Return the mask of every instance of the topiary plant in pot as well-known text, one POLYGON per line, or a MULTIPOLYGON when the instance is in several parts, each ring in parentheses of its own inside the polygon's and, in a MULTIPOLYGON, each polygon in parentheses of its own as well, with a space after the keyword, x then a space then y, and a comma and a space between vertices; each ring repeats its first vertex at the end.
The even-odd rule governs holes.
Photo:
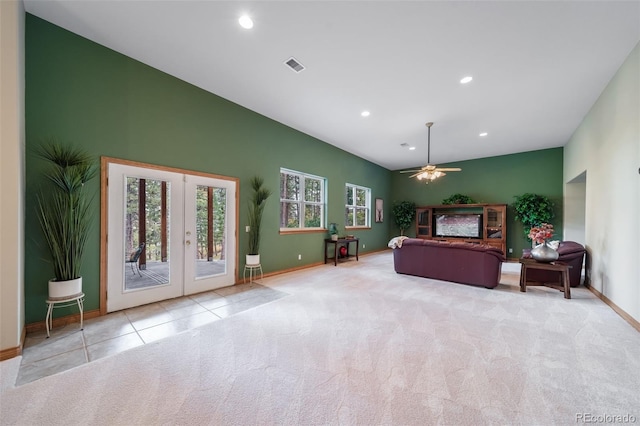
POLYGON ((412 226, 416 213, 416 207, 415 203, 408 201, 403 201, 401 202, 394 202, 392 209, 396 225, 400 228, 400 234, 403 235, 405 230, 412 226))
POLYGON ((81 149, 51 140, 42 144, 36 152, 37 156, 47 163, 44 173, 49 185, 41 188, 37 196, 37 214, 51 257, 55 278, 49 281, 49 298, 64 298, 82 293, 82 279, 80 272, 87 239, 91 228, 92 218, 90 207, 93 198, 85 184, 97 174, 97 167, 92 157, 81 149))
POLYGON ((529 239, 529 232, 531 228, 541 225, 543 223, 549 223, 554 216, 553 208, 554 206, 552 201, 547 197, 542 195, 527 193, 515 197, 516 201, 512 205, 516 213, 515 219, 520 221, 523 223, 525 236, 529 239))
POLYGON ((263 213, 266 201, 271 194, 271 190, 264 187, 264 181, 262 177, 255 176, 250 179, 250 185, 253 191, 249 202, 248 214, 249 236, 248 254, 246 256, 246 265, 256 265, 260 264, 259 248, 260 242, 260 230, 263 213))

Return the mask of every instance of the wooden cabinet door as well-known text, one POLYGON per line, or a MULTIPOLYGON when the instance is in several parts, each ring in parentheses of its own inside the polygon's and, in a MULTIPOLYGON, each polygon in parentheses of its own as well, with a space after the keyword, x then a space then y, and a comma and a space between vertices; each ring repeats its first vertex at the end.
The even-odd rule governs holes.
POLYGON ((431 231, 432 219, 432 209, 428 208, 418 208, 416 211, 416 237, 419 238, 428 239, 432 237, 431 231))

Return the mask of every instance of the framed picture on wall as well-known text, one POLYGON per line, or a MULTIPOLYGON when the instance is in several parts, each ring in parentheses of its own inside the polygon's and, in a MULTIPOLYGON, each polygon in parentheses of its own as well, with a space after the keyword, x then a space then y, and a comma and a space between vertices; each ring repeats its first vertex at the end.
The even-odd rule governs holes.
POLYGON ((375 222, 378 223, 382 223, 383 221, 383 200, 380 198, 376 198, 375 201, 375 222))

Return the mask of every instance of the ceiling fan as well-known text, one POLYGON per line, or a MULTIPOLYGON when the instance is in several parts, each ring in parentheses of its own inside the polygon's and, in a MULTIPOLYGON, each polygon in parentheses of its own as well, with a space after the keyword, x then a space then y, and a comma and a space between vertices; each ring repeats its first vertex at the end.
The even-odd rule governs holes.
POLYGON ((428 147, 427 164, 418 170, 404 170, 399 173, 415 173, 408 177, 410 178, 417 177, 418 180, 426 180, 427 185, 431 180, 432 181, 440 177, 445 176, 447 172, 461 171, 461 168, 440 168, 435 165, 430 164, 430 132, 431 126, 435 123, 429 122, 425 124, 428 128, 428 147))

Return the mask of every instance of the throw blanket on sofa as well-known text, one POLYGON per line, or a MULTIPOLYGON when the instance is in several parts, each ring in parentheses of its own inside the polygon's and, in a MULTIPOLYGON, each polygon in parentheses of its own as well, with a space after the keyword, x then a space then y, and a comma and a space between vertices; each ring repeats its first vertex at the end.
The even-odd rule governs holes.
POLYGON ((402 247, 402 242, 409 237, 404 236, 398 236, 400 237, 395 237, 390 240, 388 244, 388 247, 393 249, 402 247))

